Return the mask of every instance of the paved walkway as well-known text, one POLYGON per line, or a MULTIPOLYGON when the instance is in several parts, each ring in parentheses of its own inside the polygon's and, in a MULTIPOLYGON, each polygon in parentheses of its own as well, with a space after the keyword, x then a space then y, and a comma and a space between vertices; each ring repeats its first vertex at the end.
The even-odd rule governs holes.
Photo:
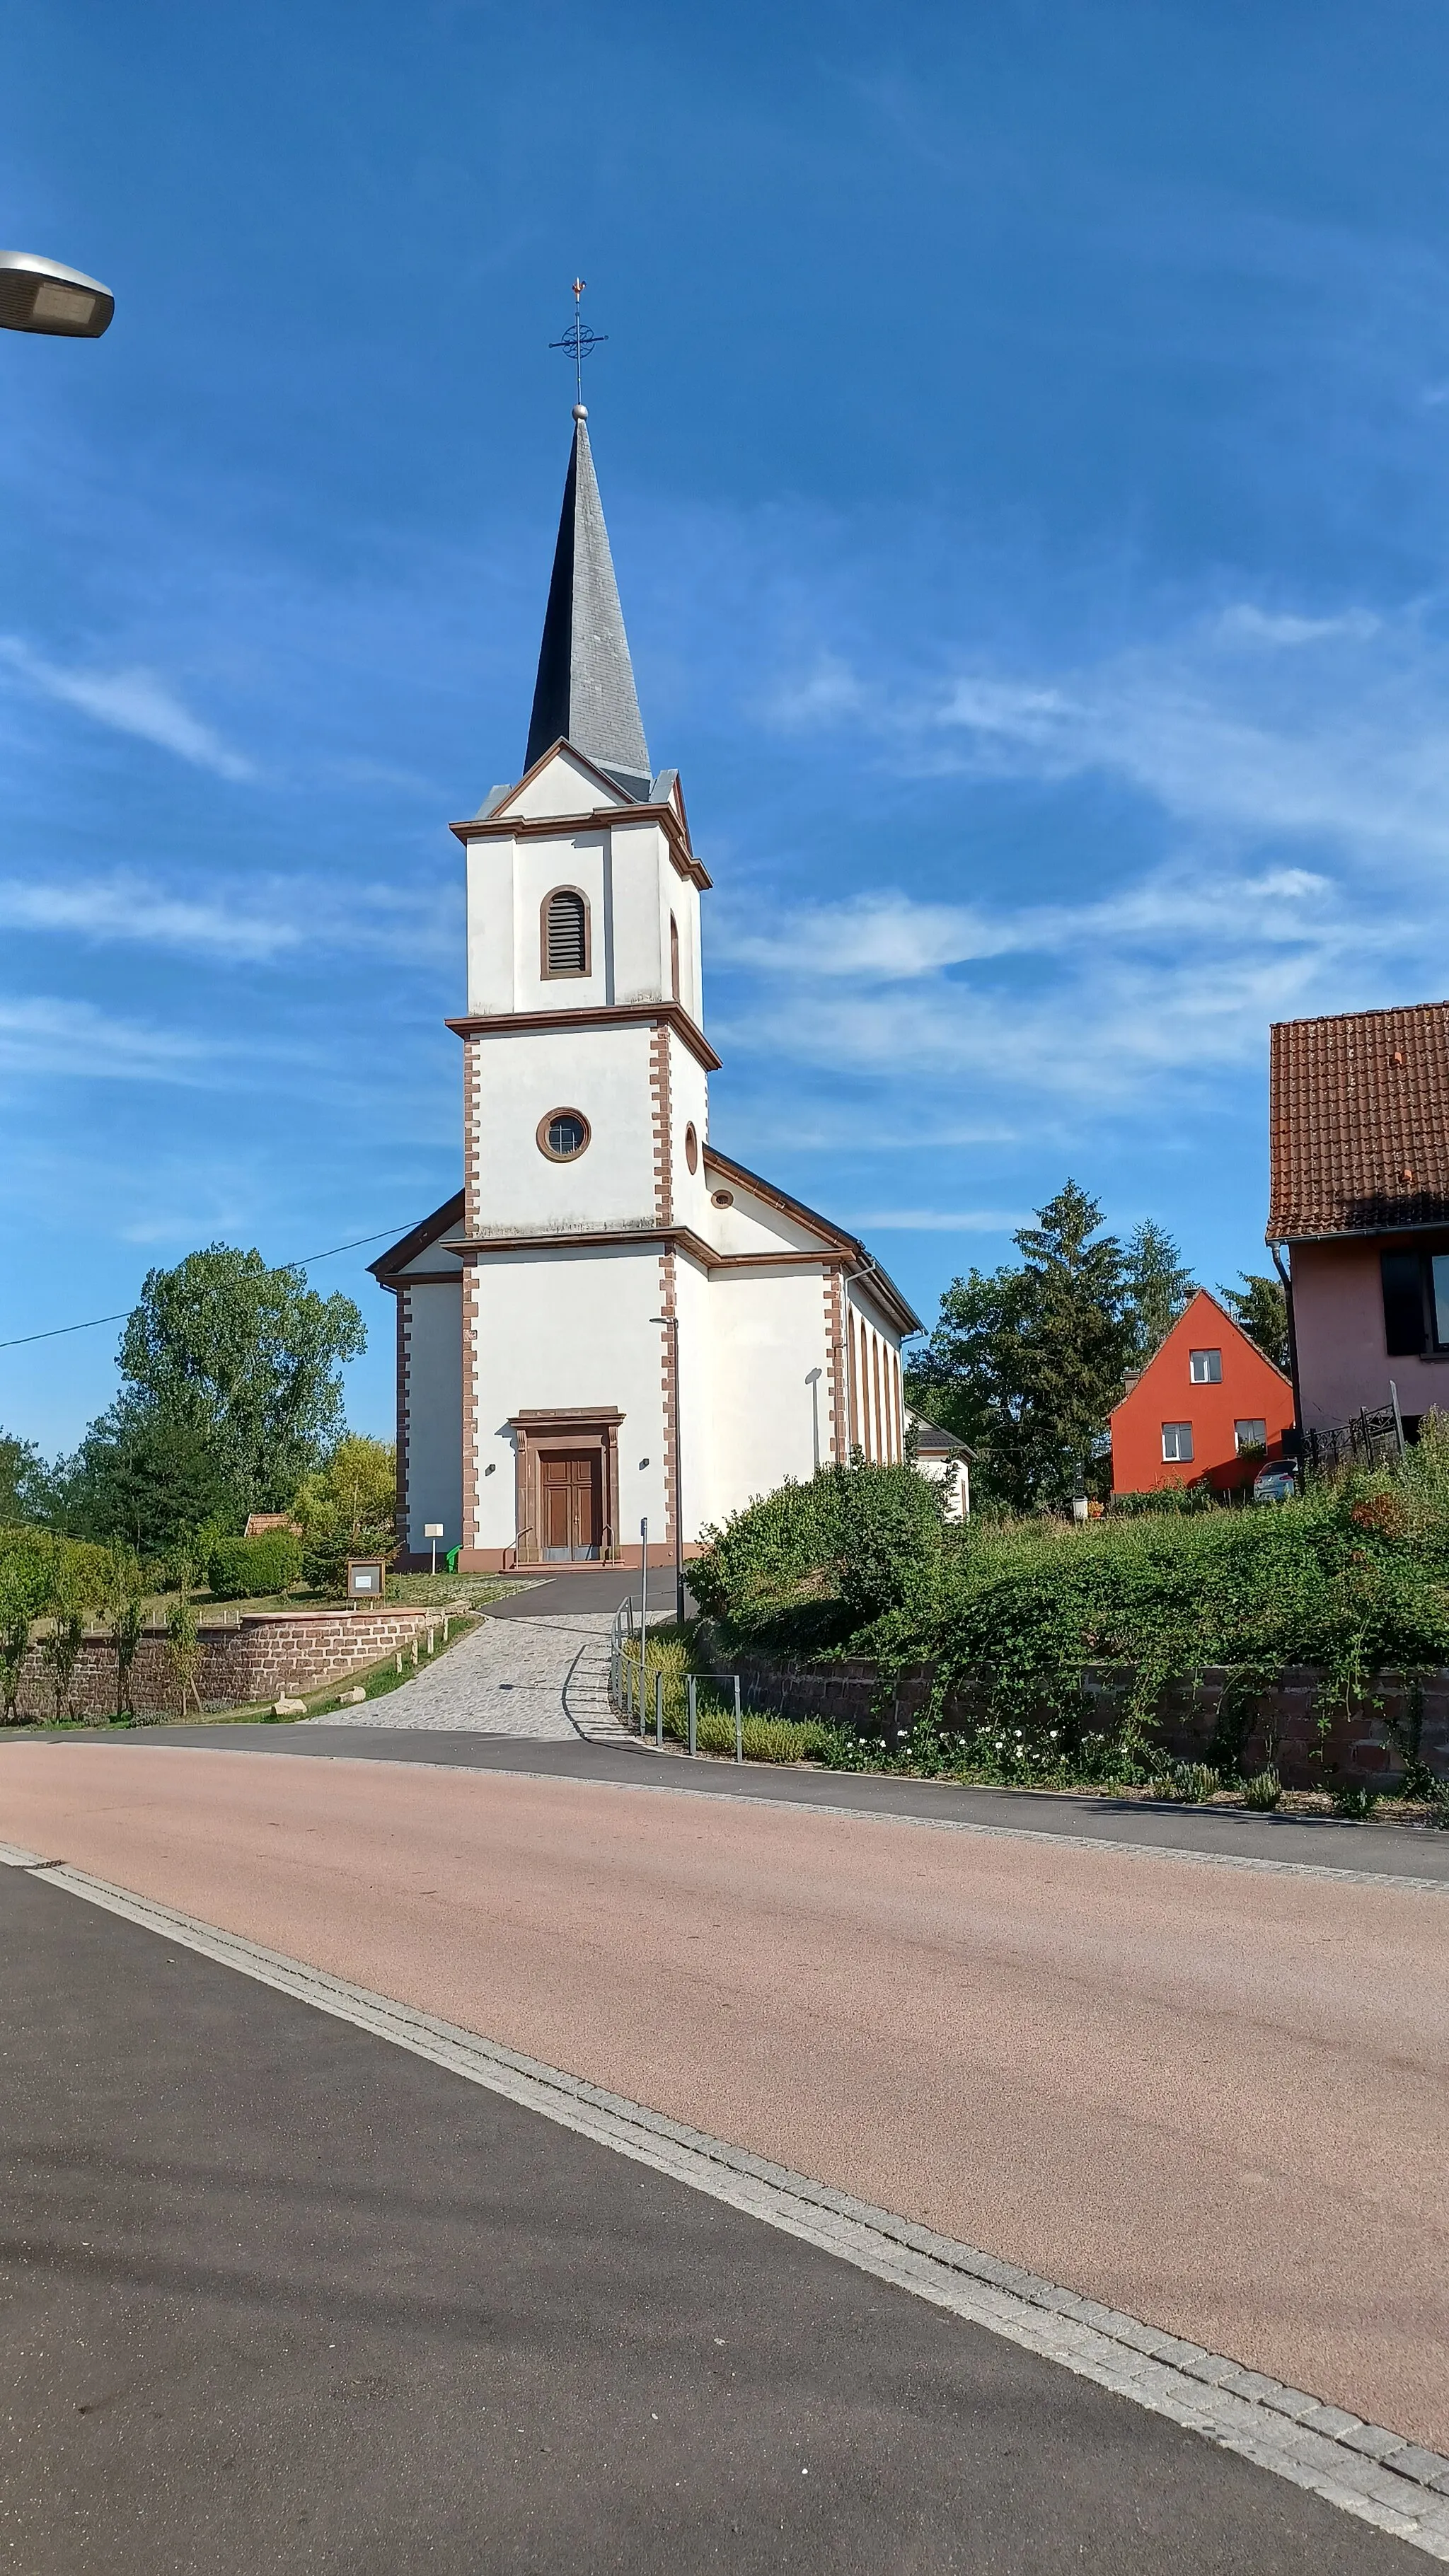
POLYGON ((478 1627, 397 1691, 354 1710, 335 1710, 300 1723, 315 1726, 458 1733, 547 1741, 617 1741, 623 1732, 608 1706, 607 1671, 612 1611, 555 1604, 530 1615, 514 1610, 506 1620, 486 1615, 478 1627))

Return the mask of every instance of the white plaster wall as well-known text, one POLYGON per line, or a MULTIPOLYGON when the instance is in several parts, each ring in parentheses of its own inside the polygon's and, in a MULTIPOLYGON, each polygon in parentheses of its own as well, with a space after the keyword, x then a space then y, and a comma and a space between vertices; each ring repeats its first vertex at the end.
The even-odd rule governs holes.
POLYGON ((677 920, 680 934, 680 1000, 698 1027, 704 1027, 703 983, 701 950, 702 936, 700 893, 693 883, 676 879, 670 906, 677 920))
POLYGON ((462 1358, 461 1281, 412 1285, 407 1292, 409 1315, 407 1329, 409 1409, 407 1505, 409 1550, 422 1552, 429 1547, 422 1533, 425 1521, 442 1520, 446 1532, 438 1551, 462 1544, 462 1358))
POLYGON ((708 1115, 708 1091, 706 1070, 672 1029, 668 1033, 672 1121, 672 1179, 675 1222, 690 1229, 708 1243, 712 1241, 708 1178, 703 1164, 708 1115), (696 1172, 690 1175, 686 1158, 686 1129, 693 1123, 699 1144, 696 1172))
POLYGON ((534 1409, 616 1407, 626 1416, 619 1433, 621 1545, 637 1544, 640 1517, 649 1515, 652 1541, 663 1540, 665 1525, 664 1435, 660 1329, 649 1320, 662 1309, 657 1248, 642 1246, 486 1257, 477 1265, 478 1323, 473 1357, 479 1502, 475 1546, 508 1547, 515 1538, 515 1467, 511 1416, 534 1409))
POLYGON ((713 1514, 715 1418, 715 1356, 712 1343, 714 1307, 708 1274, 678 1253, 674 1265, 676 1305, 679 1316, 679 1381, 683 1520, 686 1543, 694 1543, 713 1514))
POLYGON ((516 842, 490 839, 468 843, 466 855, 467 1012, 476 1015, 502 1014, 515 1009, 514 984, 515 929, 514 912, 516 842))
POLYGON ((709 1174, 704 1196, 705 1212, 701 1230, 714 1249, 725 1254, 760 1254, 779 1249, 819 1250, 822 1238, 819 1231, 749 1192, 747 1186, 717 1169, 709 1174), (732 1194, 733 1204, 724 1210, 712 1206, 712 1192, 726 1189, 732 1194))
MULTIPOLYGON (((819 1269, 803 1268, 776 1272, 711 1272, 708 1283, 710 1408, 705 1491, 694 1506, 699 1518, 717 1521, 792 1476, 806 1481, 814 1474, 810 1369, 828 1365, 823 1278, 819 1269)), ((824 1374, 819 1383, 821 1459, 828 1461, 828 1399, 824 1374)))
POLYGON ((515 870, 513 1008, 521 1011, 595 1009, 613 1000, 609 922, 610 875, 607 832, 580 832, 559 840, 529 839, 513 844, 515 870), (548 895, 562 887, 575 887, 585 895, 590 912, 590 973, 586 976, 545 977, 542 972, 542 911, 548 895))
POLYGON ((566 750, 555 754, 499 810, 501 816, 540 819, 552 816, 578 816, 626 804, 625 795, 566 750))
POLYGON ((945 1505, 945 1517, 948 1523, 960 1523, 969 1514, 969 1470, 966 1460, 948 1462, 939 1458, 922 1458, 916 1461, 918 1473, 927 1481, 949 1487, 945 1505))
POLYGON ((666 834, 656 822, 630 823, 623 817, 612 826, 614 957, 617 997, 621 1003, 672 998, 668 932, 669 913, 694 889, 673 870, 666 834))
POLYGON ((576 1030, 502 1031, 469 1040, 478 1067, 477 1128, 481 1232, 507 1234, 655 1223, 655 1205, 650 1078, 650 1030, 644 1025, 617 1023, 576 1030), (537 1125, 546 1114, 558 1108, 576 1108, 589 1122, 592 1140, 584 1153, 568 1163, 553 1162, 537 1145, 537 1125))
POLYGON ((672 913, 680 932, 681 1000, 698 1022, 702 1006, 699 960, 699 897, 692 881, 677 874, 664 830, 652 820, 630 823, 621 816, 610 825, 591 821, 553 835, 480 839, 467 845, 468 1010, 480 1016, 517 1011, 584 1009, 672 997, 669 922, 672 913), (590 973, 585 977, 546 978, 541 971, 541 911, 549 892, 567 885, 580 889, 590 906, 590 973))

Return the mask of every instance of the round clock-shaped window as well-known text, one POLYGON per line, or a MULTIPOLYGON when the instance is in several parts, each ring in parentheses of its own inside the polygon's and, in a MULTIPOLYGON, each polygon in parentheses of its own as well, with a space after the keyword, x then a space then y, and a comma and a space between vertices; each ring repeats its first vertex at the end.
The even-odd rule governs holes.
POLYGON ((559 1108, 549 1113, 540 1121, 537 1131, 537 1140, 540 1150, 547 1158, 562 1162, 574 1160, 585 1151, 590 1141, 591 1132, 588 1120, 574 1108, 559 1108))

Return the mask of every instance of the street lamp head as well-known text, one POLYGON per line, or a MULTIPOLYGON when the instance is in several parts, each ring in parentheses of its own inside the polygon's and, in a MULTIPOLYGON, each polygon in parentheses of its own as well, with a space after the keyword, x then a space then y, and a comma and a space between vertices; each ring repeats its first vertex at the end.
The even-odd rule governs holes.
POLYGON ((83 273, 34 254, 0 250, 0 327, 55 336, 98 338, 108 327, 114 313, 114 298, 106 287, 83 273))

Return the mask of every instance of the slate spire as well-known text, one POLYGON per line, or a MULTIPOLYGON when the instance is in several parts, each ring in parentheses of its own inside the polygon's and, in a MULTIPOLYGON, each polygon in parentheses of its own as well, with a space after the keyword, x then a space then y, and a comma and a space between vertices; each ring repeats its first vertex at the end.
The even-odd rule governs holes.
POLYGON ((614 777, 627 793, 643 798, 648 795, 651 773, 608 538, 589 445, 586 406, 574 405, 575 426, 544 625, 525 764, 529 769, 560 736, 614 777))

